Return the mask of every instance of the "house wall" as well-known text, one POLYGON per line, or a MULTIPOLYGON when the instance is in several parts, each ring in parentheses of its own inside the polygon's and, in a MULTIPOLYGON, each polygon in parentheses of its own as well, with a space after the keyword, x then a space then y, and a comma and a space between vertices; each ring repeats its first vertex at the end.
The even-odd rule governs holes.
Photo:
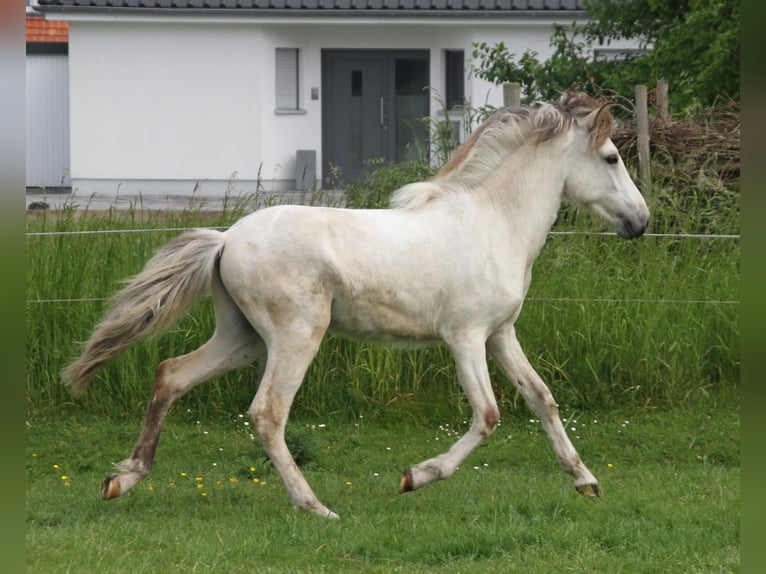
MULTIPOLYGON (((102 193, 187 194, 217 195, 256 191, 259 179, 267 192, 295 188, 295 150, 314 149, 317 153, 317 176, 321 179, 321 101, 310 99, 311 88, 321 88, 321 50, 326 49, 429 49, 431 56, 431 84, 438 92, 444 93, 443 50, 464 49, 468 68, 473 41, 504 42, 513 53, 534 49, 544 58, 548 55, 551 21, 528 19, 515 23, 480 22, 418 24, 401 21, 361 20, 355 23, 267 23, 236 21, 161 21, 148 19, 133 22, 74 20, 70 25, 71 176, 73 188, 80 194, 102 193), (300 48, 300 114, 275 113, 275 75, 274 48, 300 48)), ((469 75, 466 79, 466 95, 474 105, 502 105, 502 89, 469 75)), ((432 116, 442 109, 434 92, 432 116)))
POLYGON ((243 179, 256 178, 261 146, 259 109, 262 105, 262 59, 256 56, 269 50, 251 30, 241 26, 72 22, 70 29, 70 57, 71 171, 73 186, 83 193, 100 192, 191 193, 198 181, 204 186, 206 180, 229 181, 237 174, 243 179))

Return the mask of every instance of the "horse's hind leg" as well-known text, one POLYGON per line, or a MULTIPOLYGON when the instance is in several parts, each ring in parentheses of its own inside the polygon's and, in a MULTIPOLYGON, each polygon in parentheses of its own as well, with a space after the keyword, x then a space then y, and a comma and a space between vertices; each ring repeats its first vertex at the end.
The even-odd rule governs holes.
POLYGON ((539 418, 551 442, 561 468, 575 478, 575 489, 582 494, 599 497, 598 482, 582 461, 567 435, 559 415, 558 406, 548 387, 530 364, 519 343, 513 326, 507 326, 490 337, 487 348, 511 381, 516 385, 529 406, 539 418))
POLYGON ((338 518, 337 514, 331 511, 319 501, 295 462, 285 442, 284 433, 291 405, 311 362, 315 356, 329 323, 329 305, 327 305, 327 317, 316 307, 317 313, 305 313, 301 320, 279 327, 272 324, 273 337, 268 337, 268 356, 264 373, 260 385, 249 410, 251 420, 268 455, 290 495, 294 505, 303 510, 328 518, 338 518))
POLYGON ((154 385, 141 432, 130 457, 117 464, 118 473, 108 476, 102 486, 102 498, 109 499, 120 496, 148 474, 151 468, 163 423, 172 403, 199 383, 232 369, 249 364, 264 352, 264 344, 215 277, 213 281, 213 296, 217 326, 213 337, 201 347, 191 353, 164 361, 156 369, 154 385))

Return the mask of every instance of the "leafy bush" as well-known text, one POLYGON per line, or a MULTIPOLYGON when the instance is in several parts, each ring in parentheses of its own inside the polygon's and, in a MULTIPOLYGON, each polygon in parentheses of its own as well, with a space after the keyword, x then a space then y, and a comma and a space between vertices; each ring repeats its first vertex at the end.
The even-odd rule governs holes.
POLYGON ((739 3, 735 0, 696 0, 670 3, 651 0, 629 0, 622 2, 607 0, 590 0, 587 5, 592 18, 583 25, 573 24, 568 27, 555 25, 550 45, 554 48, 553 55, 546 61, 541 61, 537 52, 529 50, 520 55, 512 54, 502 42, 492 46, 482 42, 474 44, 473 56, 478 62, 472 69, 477 76, 493 83, 520 82, 527 100, 553 99, 563 90, 575 87, 593 94, 600 92, 602 86, 630 98, 635 84, 654 84, 663 77, 671 82, 670 102, 675 111, 699 110, 714 103, 721 97, 739 99, 739 3), (641 48, 618 59, 600 57, 599 52, 613 40, 632 39, 641 48))

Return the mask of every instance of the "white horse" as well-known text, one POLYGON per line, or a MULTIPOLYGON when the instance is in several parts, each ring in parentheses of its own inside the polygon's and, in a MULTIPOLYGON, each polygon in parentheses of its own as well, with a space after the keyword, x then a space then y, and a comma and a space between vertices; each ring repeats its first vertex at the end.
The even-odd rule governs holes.
POLYGON ((328 328, 359 338, 410 345, 442 340, 454 354, 459 381, 473 409, 471 428, 446 452, 405 470, 398 489, 404 493, 452 475, 460 463, 495 430, 499 415, 488 372, 486 352, 491 354, 542 422, 562 469, 574 477, 575 488, 584 495, 599 496, 597 481, 580 458, 566 434, 554 398, 524 354, 513 329, 531 280, 531 270, 564 199, 586 207, 629 239, 643 234, 650 214, 609 136, 614 122, 606 104, 579 93, 565 93, 558 102, 498 111, 482 124, 431 181, 410 184, 396 191, 390 210, 354 210, 282 205, 248 214, 224 232, 203 229, 191 230, 165 245, 114 299, 106 316, 83 347, 82 355, 61 374, 77 394, 83 392, 98 369, 140 338, 170 328, 196 300, 211 290, 217 327, 210 341, 188 354, 163 361, 156 369, 154 386, 142 430, 130 457, 117 465, 118 472, 106 478, 101 491, 105 500, 122 495, 150 472, 163 421, 172 403, 198 383, 265 357, 260 384, 248 414, 295 506, 322 516, 337 518, 317 497, 294 462, 283 436, 292 401, 328 328))

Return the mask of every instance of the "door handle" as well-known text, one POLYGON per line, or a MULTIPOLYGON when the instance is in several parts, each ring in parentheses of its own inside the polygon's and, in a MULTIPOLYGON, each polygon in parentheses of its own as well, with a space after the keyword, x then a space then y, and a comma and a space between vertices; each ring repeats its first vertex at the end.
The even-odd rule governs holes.
POLYGON ((379 104, 380 124, 381 126, 385 126, 385 101, 384 97, 380 97, 379 104))

